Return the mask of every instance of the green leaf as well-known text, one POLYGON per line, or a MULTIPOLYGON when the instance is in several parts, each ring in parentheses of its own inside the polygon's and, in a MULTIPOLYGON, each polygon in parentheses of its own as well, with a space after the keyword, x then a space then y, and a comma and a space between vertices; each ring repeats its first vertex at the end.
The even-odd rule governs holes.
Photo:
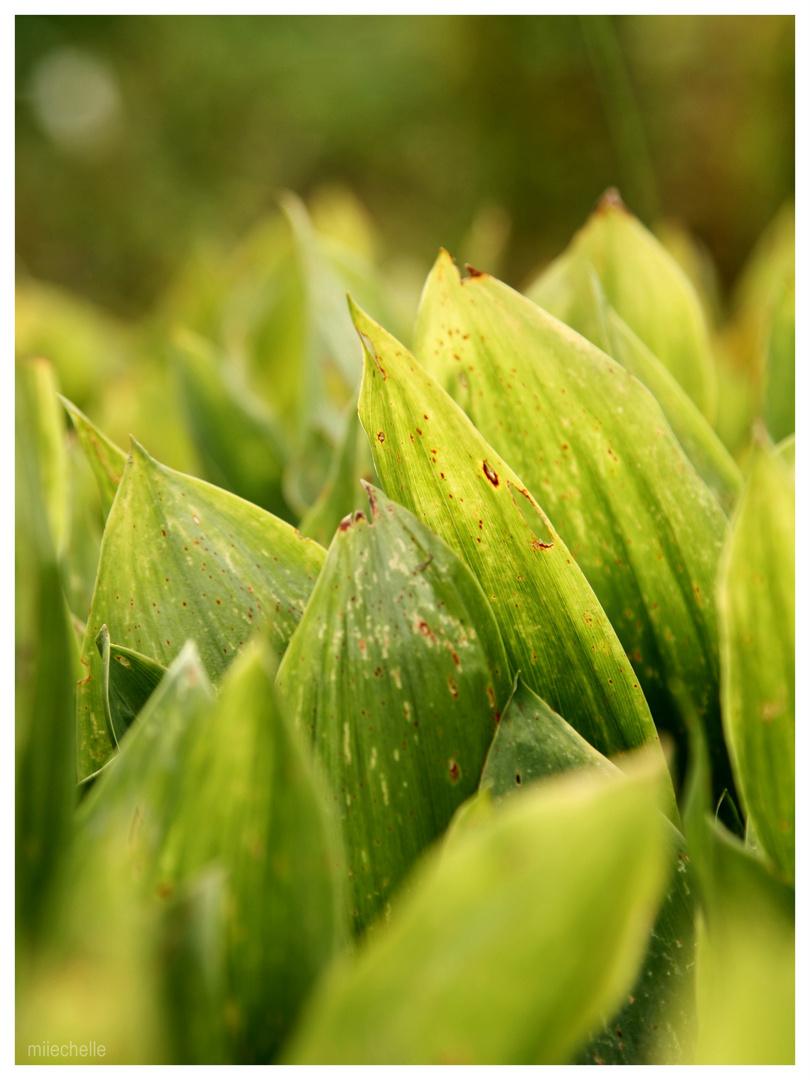
POLYGON ((473 574, 446 544, 412 515, 368 485, 371 522, 359 511, 342 523, 333 540, 321 575, 280 667, 277 679, 286 707, 300 729, 308 733, 325 768, 340 818, 347 854, 351 905, 355 928, 360 931, 381 908, 417 855, 446 827, 458 806, 475 790, 499 714, 509 692, 508 662, 492 611, 473 574))
POLYGON ((730 750, 737 785, 761 845, 788 880, 794 877, 795 833, 795 486, 784 464, 765 447, 754 448, 750 476, 731 527, 718 584, 718 608, 720 619, 723 724, 730 750))
POLYGON ((103 770, 79 808, 69 854, 59 881, 59 903, 52 909, 47 938, 40 941, 40 950, 21 1009, 21 1028, 29 1033, 28 1043, 42 1039, 41 1031, 52 1031, 51 1041, 104 1044, 104 1060, 120 1063, 167 1060, 169 1035, 160 994, 160 904, 155 895, 155 863, 178 803, 185 741, 193 731, 195 718, 213 701, 213 691, 192 642, 181 651, 123 742, 123 750, 103 770))
POLYGON ((697 472, 727 513, 732 509, 742 487, 742 478, 738 467, 712 427, 674 377, 607 302, 594 273, 591 282, 594 294, 593 324, 586 324, 584 316, 581 333, 618 362, 648 388, 660 406, 678 441, 697 472))
POLYGON ((226 674, 216 699, 193 644, 188 642, 123 739, 120 753, 101 776, 83 805, 76 863, 110 836, 118 836, 123 846, 134 842, 140 859, 130 865, 131 885, 148 901, 164 904, 170 946, 196 963, 205 987, 179 978, 176 955, 169 955, 163 974, 175 996, 171 1003, 173 1022, 185 1026, 170 1033, 176 1054, 193 1044, 192 1030, 205 1021, 210 1043, 235 1061, 268 1061, 285 1033, 319 970, 342 939, 339 848, 307 755, 276 706, 271 658, 266 643, 253 643, 226 674))
POLYGON ((117 748, 128 728, 144 706, 166 672, 166 668, 137 652, 111 643, 108 629, 103 625, 95 641, 102 661, 101 676, 104 695, 104 706, 110 740, 117 748))
POLYGON ((705 318, 693 286, 682 269, 655 237, 627 210, 614 190, 608 192, 569 246, 525 291, 536 304, 584 334, 580 320, 587 317, 590 267, 594 269, 611 306, 676 379, 711 422, 716 411, 716 378, 705 318))
POLYGON ((764 391, 763 415, 769 431, 775 440, 781 440, 795 431, 795 283, 792 277, 785 281, 782 289, 776 300, 765 353, 764 391))
POLYGON ((498 801, 543 777, 582 768, 594 768, 610 775, 618 773, 616 767, 593 747, 517 677, 513 694, 499 723, 481 778, 481 788, 490 787, 494 798, 498 801))
POLYGON ((82 659, 89 672, 78 688, 77 711, 79 780, 98 770, 113 751, 105 720, 101 663, 94 641, 105 622, 112 640, 168 666, 187 637, 196 639, 205 668, 215 682, 252 633, 267 625, 273 650, 282 654, 302 611, 324 559, 323 549, 312 541, 302 539, 291 526, 257 507, 200 480, 174 472, 154 460, 134 441, 105 530, 93 602, 82 648, 82 659))
POLYGON ((98 485, 105 517, 109 514, 126 462, 126 454, 94 425, 74 404, 64 397, 60 398, 71 419, 79 441, 96 478, 98 485))
MULTIPOLYGON (((718 644, 713 598, 717 563, 727 522, 721 509, 685 457, 657 403, 645 388, 601 351, 500 282, 479 272, 463 281, 447 253, 442 253, 425 287, 417 332, 418 352, 431 373, 453 388, 463 379, 466 410, 483 437, 502 454, 541 502, 600 602, 640 682, 656 723, 679 734, 685 751, 681 714, 668 689, 672 678, 682 679, 713 736, 713 748, 719 763, 725 757, 718 708, 718 644)), ((570 723, 579 724, 569 706, 559 709, 570 723)), ((609 755, 612 751, 582 731, 592 744, 609 755)), ((530 683, 527 666, 518 663, 530 683)))
POLYGON ((229 1058, 238 1062, 267 1062, 273 1057, 320 969, 343 939, 340 851, 318 781, 302 744, 277 707, 273 685, 274 667, 266 642, 253 644, 226 675, 216 705, 196 717, 176 780, 180 788, 179 805, 161 858, 161 880, 168 889, 210 866, 219 865, 225 874, 219 910, 223 996, 218 1002, 218 1016, 227 1015, 229 1058))
POLYGON ((451 842, 424 858, 387 924, 378 926, 353 960, 336 963, 310 1001, 300 1028, 283 1055, 286 1062, 341 1064, 550 1064, 568 1062, 603 1013, 613 1010, 631 985, 666 877, 663 821, 658 811, 662 776, 648 769, 630 778, 609 779, 593 772, 545 782, 472 828, 456 832, 451 842))
POLYGON ((323 489, 315 502, 303 517, 298 527, 302 536, 310 537, 325 546, 329 545, 341 520, 355 509, 359 500, 360 487, 358 481, 362 468, 367 459, 370 467, 370 456, 367 443, 361 431, 356 406, 352 403, 348 414, 342 439, 333 456, 332 464, 323 489), (363 442, 362 448, 358 445, 361 438, 363 442))
POLYGON ((250 395, 233 365, 229 365, 210 342, 187 331, 179 331, 174 334, 172 355, 178 375, 187 421, 197 451, 212 482, 286 519, 291 514, 280 490, 286 450, 269 409, 254 395, 250 395))
POLYGON ((707 754, 697 725, 694 730, 693 752, 684 817, 692 860, 700 891, 701 903, 696 960, 698 1038, 695 1064, 752 1065, 794 1064, 795 1057, 795 901, 792 889, 773 878, 762 861, 711 817, 707 754))
POLYGON ((399 499, 464 558, 477 577, 498 621, 512 668, 598 750, 609 755, 658 739, 644 696, 604 611, 567 548, 524 484, 457 406, 400 344, 354 306, 354 321, 364 341, 366 363, 360 398, 360 417, 370 441, 377 471, 390 496, 399 499))
MULTIPOLYGON (((579 1064, 668 1064, 688 1062, 694 1047, 694 908, 689 861, 682 835, 667 822, 670 854, 668 891, 660 907, 639 975, 621 1007, 578 1055, 579 1064)), ((520 681, 499 725, 482 777, 481 788, 490 791, 497 803, 520 792, 522 798, 534 781, 549 775, 577 769, 594 769, 615 777, 617 768, 588 744, 568 724, 520 681)))
POLYGON ((69 834, 75 802, 74 713, 73 697, 78 657, 64 596, 52 529, 62 527, 58 509, 65 494, 59 492, 61 470, 57 465, 59 447, 54 438, 53 374, 40 362, 17 364, 15 395, 15 740, 15 892, 18 935, 33 935, 39 929, 69 834))

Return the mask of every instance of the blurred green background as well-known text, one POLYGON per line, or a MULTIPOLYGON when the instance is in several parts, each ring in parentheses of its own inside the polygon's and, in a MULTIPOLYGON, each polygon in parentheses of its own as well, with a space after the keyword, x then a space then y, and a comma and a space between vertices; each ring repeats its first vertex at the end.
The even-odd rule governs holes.
POLYGON ((292 189, 312 204, 339 186, 356 194, 376 226, 377 259, 425 273, 441 244, 461 260, 477 261, 519 287, 534 269, 561 251, 607 185, 617 184, 628 206, 647 224, 669 217, 684 223, 711 252, 727 289, 762 230, 794 188, 794 16, 434 16, 18 16, 16 20, 17 258, 21 271, 68 287, 125 316, 140 316, 154 303, 201 240, 230 246, 276 203, 279 190, 292 189))

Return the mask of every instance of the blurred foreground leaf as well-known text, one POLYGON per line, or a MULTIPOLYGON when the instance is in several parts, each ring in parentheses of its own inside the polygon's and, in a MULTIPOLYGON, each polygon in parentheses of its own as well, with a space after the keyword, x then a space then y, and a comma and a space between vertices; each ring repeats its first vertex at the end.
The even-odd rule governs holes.
POLYGON ((795 1063, 795 902, 792 888, 774 879, 763 862, 710 815, 708 764, 704 744, 697 729, 684 818, 701 900, 696 966, 698 1035, 696 1065, 766 1065, 795 1063))
POLYGON ((174 472, 154 460, 134 440, 103 539, 91 617, 88 622, 81 654, 89 672, 79 687, 77 706, 79 780, 98 770, 113 751, 105 724, 100 661, 94 640, 105 622, 112 640, 167 666, 188 636, 195 639, 208 674, 216 680, 257 628, 268 626, 272 646, 281 655, 299 618, 324 558, 323 548, 303 538, 288 524, 240 498, 197 479, 174 472))
POLYGON ((458 806, 475 790, 502 705, 509 693, 508 662, 492 611, 474 575, 449 547, 410 513, 370 487, 371 521, 359 512, 341 523, 298 629, 289 644, 277 676, 284 702, 302 732, 310 734, 331 785, 327 803, 336 802, 348 857, 349 888, 355 929, 362 929, 380 909, 417 855, 444 830, 458 806))
POLYGON ((723 721, 738 787, 760 843, 788 881, 795 875, 795 483, 780 459, 763 446, 754 448, 749 479, 731 527, 717 589, 722 648, 722 691, 723 721))
MULTIPOLYGON (((663 1064, 690 1063, 694 1048, 694 957, 695 939, 693 882, 683 837, 668 821, 669 883, 649 938, 641 969, 623 1004, 578 1054, 577 1061, 582 1064, 663 1064)), ((593 769, 614 777, 619 774, 614 765, 591 747, 567 723, 519 681, 501 721, 488 756, 481 783, 482 790, 488 789, 497 802, 517 794, 525 795, 534 781, 548 775, 579 769, 593 769)))
POLYGON ((316 974, 342 939, 339 848, 304 750, 276 708, 271 657, 265 644, 250 646, 229 671, 216 699, 193 644, 185 647, 122 741, 121 752, 102 774, 84 804, 74 866, 79 876, 84 861, 113 835, 124 849, 134 844, 137 855, 128 866, 129 888, 141 897, 145 909, 158 908, 166 954, 160 966, 172 1053, 205 1062, 207 1052, 235 1062, 270 1061, 316 974), (178 953, 186 956, 199 981, 179 976, 178 953), (194 1040, 204 1023, 206 1040, 194 1040))
POLYGON ((250 1063, 271 1061, 322 965, 343 940, 342 869, 339 846, 304 748, 278 709, 273 686, 274 663, 266 643, 254 643, 228 672, 215 705, 196 718, 176 780, 181 790, 162 860, 161 881, 163 890, 213 865, 224 871, 223 887, 212 916, 219 929, 219 954, 221 988, 210 1023, 223 1026, 229 1060, 250 1063))
POLYGON ((767 341, 765 360, 763 416, 770 433, 775 440, 780 440, 795 431, 795 281, 791 278, 784 285, 777 299, 767 341))
POLYGON ((308 1004, 302 1024, 284 1053, 284 1060, 301 1064, 547 1064, 567 1062, 602 1013, 613 1010, 632 982, 666 877, 660 772, 649 770, 611 780, 593 773, 545 782, 470 829, 456 832, 451 842, 428 856, 418 867, 388 925, 378 925, 353 962, 338 961, 308 1004))
POLYGON ((54 876, 58 871, 68 841, 75 802, 74 697, 78 656, 62 586, 53 530, 63 528, 64 475, 58 462, 63 451, 53 411, 55 383, 51 367, 43 361, 16 364, 15 443, 15 726, 15 838, 15 891, 18 934, 23 937, 40 930, 54 876))

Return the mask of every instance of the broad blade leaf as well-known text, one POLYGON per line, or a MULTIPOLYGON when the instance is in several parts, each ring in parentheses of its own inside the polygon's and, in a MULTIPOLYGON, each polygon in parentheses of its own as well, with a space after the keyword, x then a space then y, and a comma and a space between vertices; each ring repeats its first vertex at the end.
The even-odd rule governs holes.
POLYGON ((254 631, 267 626, 272 647, 281 655, 300 617, 325 555, 321 547, 300 537, 292 527, 257 507, 200 480, 174 472, 154 460, 134 441, 104 535, 92 608, 82 648, 82 659, 89 671, 79 688, 77 707, 79 780, 99 769, 112 751, 105 720, 101 663, 94 641, 103 623, 107 625, 112 640, 168 666, 187 637, 196 639, 206 671, 216 681, 254 631))
POLYGON ((608 192, 569 246, 525 291, 536 304, 584 334, 580 320, 588 318, 590 267, 595 270, 609 303, 662 363, 669 370, 708 419, 712 421, 716 408, 716 379, 705 318, 696 293, 686 274, 658 240, 627 210, 614 190, 608 192))
POLYGON ((613 1010, 632 982, 666 875, 663 821, 658 811, 661 777, 649 770, 630 779, 586 774, 545 782, 487 819, 483 817, 421 863, 389 924, 378 926, 354 960, 337 963, 316 992, 283 1059, 298 1064, 547 1064, 568 1062, 602 1013, 613 1010))
POLYGON ((138 652, 111 643, 108 628, 103 625, 96 639, 96 643, 102 663, 101 676, 104 692, 104 706, 110 740, 117 747, 129 727, 158 685, 167 669, 138 652))
MULTIPOLYGON (((452 387, 464 378, 467 414, 486 440, 498 450, 537 496, 593 589, 636 672, 657 724, 680 733, 685 751, 681 714, 668 689, 672 678, 682 679, 713 736, 713 749, 719 762, 725 757, 718 708, 718 644, 713 598, 716 567, 727 521, 721 509, 685 457, 657 403, 646 389, 610 358, 522 296, 487 275, 478 273, 463 281, 447 253, 441 254, 426 286, 419 318, 418 351, 430 371, 452 387)), ((561 711, 577 727, 574 714, 561 711)))
MULTIPOLYGON (((667 822, 670 852, 668 889, 657 916, 638 978, 618 1011, 578 1055, 581 1064, 668 1064, 688 1062, 694 1050, 694 901, 690 884, 689 861, 682 835, 667 822)), ((547 775, 578 769, 597 769, 609 775, 617 775, 615 766, 590 746, 565 721, 519 681, 501 721, 482 776, 481 788, 490 790, 496 802, 528 790, 532 782, 547 775)))
POLYGON ((526 682, 600 751, 609 755, 658 739, 644 696, 609 621, 573 557, 524 484, 435 381, 396 340, 354 306, 354 321, 363 339, 366 358, 359 408, 360 418, 371 443, 376 469, 389 495, 398 499, 457 551, 476 574, 498 622, 513 670, 520 670, 526 682))
POLYGON ((99 488, 105 517, 109 514, 126 462, 126 454, 94 425, 74 404, 64 397, 61 397, 62 403, 70 416, 80 443, 96 478, 99 488))
POLYGON ((279 669, 278 682, 287 708, 301 730, 310 734, 336 800, 347 853, 352 912, 356 929, 362 929, 383 905, 417 855, 447 826, 455 810, 476 788, 501 707, 509 694, 508 664, 494 615, 473 574, 445 543, 408 512, 368 486, 372 521, 359 512, 343 521, 334 538, 324 568, 279 669))
POLYGON ((736 780, 759 841, 784 876, 793 880, 795 849, 795 488, 791 476, 778 457, 763 447, 755 447, 750 476, 731 528, 717 589, 722 648, 722 692, 723 720, 736 780))

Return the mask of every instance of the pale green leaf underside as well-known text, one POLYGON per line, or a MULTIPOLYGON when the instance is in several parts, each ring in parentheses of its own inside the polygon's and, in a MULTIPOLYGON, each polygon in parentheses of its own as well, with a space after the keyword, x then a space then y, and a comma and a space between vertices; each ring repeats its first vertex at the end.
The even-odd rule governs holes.
POLYGON ((156 462, 134 441, 105 530, 94 596, 81 654, 89 673, 79 685, 77 715, 79 780, 99 769, 112 751, 104 715, 100 661, 94 639, 105 622, 112 640, 168 666, 186 639, 195 639, 203 663, 214 682, 255 631, 266 626, 272 648, 281 656, 301 614, 326 554, 318 544, 301 538, 291 526, 248 502, 199 480, 175 472, 156 462))
POLYGON ((740 792, 760 843, 786 877, 793 879, 795 850, 795 489, 792 477, 778 456, 759 446, 754 451, 750 477, 731 528, 717 590, 722 649, 722 702, 724 727, 740 792))
POLYGON ((629 780, 584 774, 544 783, 470 829, 460 830, 451 843, 424 859, 388 923, 377 928, 352 963, 337 964, 311 1000, 302 1024, 283 1058, 297 1064, 547 1064, 567 1062, 602 1014, 613 1010, 630 986, 644 946, 650 918, 665 886, 665 847, 654 783, 649 773, 629 780))
POLYGON ((457 807, 475 790, 500 711, 509 693, 508 662, 492 611, 473 574, 449 547, 409 512, 369 486, 371 521, 359 512, 341 524, 332 542, 323 570, 279 669, 278 682, 286 708, 313 743, 330 783, 329 806, 334 801, 346 845, 352 913, 356 928, 363 928, 382 906, 416 856, 445 829, 457 807))
POLYGON ((376 469, 389 495, 404 504, 458 552, 476 574, 498 622, 513 670, 519 670, 528 684, 600 751, 609 755, 658 739, 644 696, 609 621, 572 555, 517 475, 475 429, 463 412, 400 344, 355 307, 355 324, 365 340, 366 362, 358 411, 372 447, 376 469))

